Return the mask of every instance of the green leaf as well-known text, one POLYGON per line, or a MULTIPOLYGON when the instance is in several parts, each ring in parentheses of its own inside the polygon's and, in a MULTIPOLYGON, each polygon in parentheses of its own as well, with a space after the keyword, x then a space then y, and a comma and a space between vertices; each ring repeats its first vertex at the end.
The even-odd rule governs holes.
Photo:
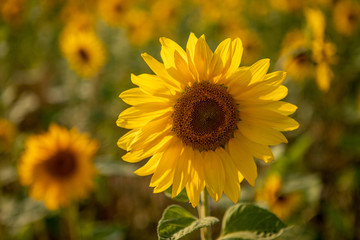
POLYGON ((189 202, 189 201, 185 187, 176 197, 172 198, 172 186, 170 187, 166 190, 164 192, 165 195, 170 198, 179 202, 189 202))
POLYGON ((266 210, 251 204, 238 204, 231 207, 226 211, 222 224, 222 228, 221 235, 219 239, 224 240, 245 240, 260 239, 264 240, 273 239, 279 236, 283 233, 287 226, 279 219, 272 213, 266 210))
POLYGON ((207 217, 200 219, 196 218, 189 212, 180 206, 176 205, 171 205, 164 211, 163 215, 158 224, 158 236, 160 240, 170 239, 173 240, 177 240, 198 229, 212 225, 220 221, 214 217, 207 217))

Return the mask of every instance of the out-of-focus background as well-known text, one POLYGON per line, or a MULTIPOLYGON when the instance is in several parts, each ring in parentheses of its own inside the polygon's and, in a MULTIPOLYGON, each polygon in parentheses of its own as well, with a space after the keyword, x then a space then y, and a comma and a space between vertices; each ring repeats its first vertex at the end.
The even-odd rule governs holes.
MULTIPOLYGON (((150 177, 139 177, 132 173, 146 161, 135 164, 123 162, 120 157, 125 154, 115 143, 127 131, 115 125, 118 114, 128 107, 117 95, 131 87, 130 74, 152 73, 139 54, 146 52, 161 61, 159 37, 169 37, 184 47, 191 31, 199 37, 204 34, 212 50, 227 37, 240 37, 243 43, 244 51, 241 65, 249 65, 262 58, 271 58, 270 71, 283 70, 288 72, 285 84, 290 91, 286 100, 298 106, 297 112, 291 116, 300 123, 300 129, 285 134, 290 143, 272 147, 276 160, 269 165, 257 161, 259 175, 254 188, 243 182, 240 202, 252 202, 269 209, 289 225, 295 225, 282 239, 360 239, 360 6, 359 0, 184 0, 81 0, 77 1, 43 0, 0 0, 0 239, 22 239, 26 240, 69 239, 75 227, 80 239, 157 239, 156 226, 166 206, 177 202, 162 194, 153 194, 149 184, 150 177), (17 168, 28 136, 45 132, 52 122, 70 128, 75 127, 101 142, 94 161, 98 173, 95 179, 95 189, 84 199, 76 203, 76 224, 70 225, 66 209, 49 211, 44 204, 29 197, 29 189, 19 183, 17 168)), ((225 196, 218 203, 210 202, 212 215, 221 219, 225 209, 232 204, 225 196)), ((192 212, 196 213, 189 203, 178 203, 192 212)), ((219 233, 219 224, 213 227, 214 237, 219 233)), ((198 239, 198 232, 184 239, 198 239)))

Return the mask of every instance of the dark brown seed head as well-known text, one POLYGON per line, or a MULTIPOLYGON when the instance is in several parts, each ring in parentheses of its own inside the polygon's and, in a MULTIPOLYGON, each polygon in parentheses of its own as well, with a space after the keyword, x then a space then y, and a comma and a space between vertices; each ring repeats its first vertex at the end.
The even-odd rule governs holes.
POLYGON ((184 92, 177 102, 174 107, 174 112, 172 116, 173 120, 173 130, 180 139, 187 145, 189 145, 200 151, 205 151, 214 150, 225 145, 233 135, 234 132, 237 128, 237 123, 239 120, 239 114, 235 103, 232 97, 227 91, 225 87, 220 85, 211 83, 204 81, 205 82, 195 83, 190 87, 186 88, 184 92))

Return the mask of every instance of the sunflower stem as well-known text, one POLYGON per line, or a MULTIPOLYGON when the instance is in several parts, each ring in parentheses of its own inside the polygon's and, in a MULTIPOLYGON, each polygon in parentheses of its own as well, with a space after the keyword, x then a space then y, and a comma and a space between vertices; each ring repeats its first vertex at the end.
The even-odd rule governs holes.
MULTIPOLYGON (((204 189, 201 193, 200 200, 198 207, 199 218, 204 218, 208 216, 210 216, 209 202, 208 199, 208 193, 205 187, 204 189)), ((200 229, 201 240, 211 240, 211 227, 209 226, 210 227, 205 227, 200 229)))
POLYGON ((67 212, 67 219, 69 235, 69 239, 72 240, 76 240, 80 239, 79 233, 78 230, 78 223, 79 225, 78 218, 78 209, 77 204, 73 203, 68 207, 67 212))

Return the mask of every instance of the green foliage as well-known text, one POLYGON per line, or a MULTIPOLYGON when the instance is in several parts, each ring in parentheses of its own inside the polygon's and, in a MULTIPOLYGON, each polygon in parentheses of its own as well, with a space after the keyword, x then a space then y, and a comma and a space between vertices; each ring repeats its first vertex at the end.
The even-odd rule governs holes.
POLYGON ((285 230, 288 227, 272 213, 264 209, 258 207, 254 205, 246 204, 238 204, 231 207, 226 211, 222 224, 222 228, 221 235, 219 239, 224 240, 239 240, 262 239, 273 239, 281 235, 285 230))
POLYGON ((172 198, 172 199, 177 201, 180 202, 189 202, 188 196, 187 195, 185 187, 175 198, 170 197, 172 196, 172 187, 171 187, 169 188, 164 192, 167 197, 172 198))
POLYGON ((180 206, 176 205, 171 205, 164 211, 163 215, 158 224, 158 236, 160 240, 170 239, 172 240, 176 240, 181 238, 192 232, 201 228, 210 226, 220 221, 214 217, 207 217, 199 219, 195 217, 189 212, 180 206))

